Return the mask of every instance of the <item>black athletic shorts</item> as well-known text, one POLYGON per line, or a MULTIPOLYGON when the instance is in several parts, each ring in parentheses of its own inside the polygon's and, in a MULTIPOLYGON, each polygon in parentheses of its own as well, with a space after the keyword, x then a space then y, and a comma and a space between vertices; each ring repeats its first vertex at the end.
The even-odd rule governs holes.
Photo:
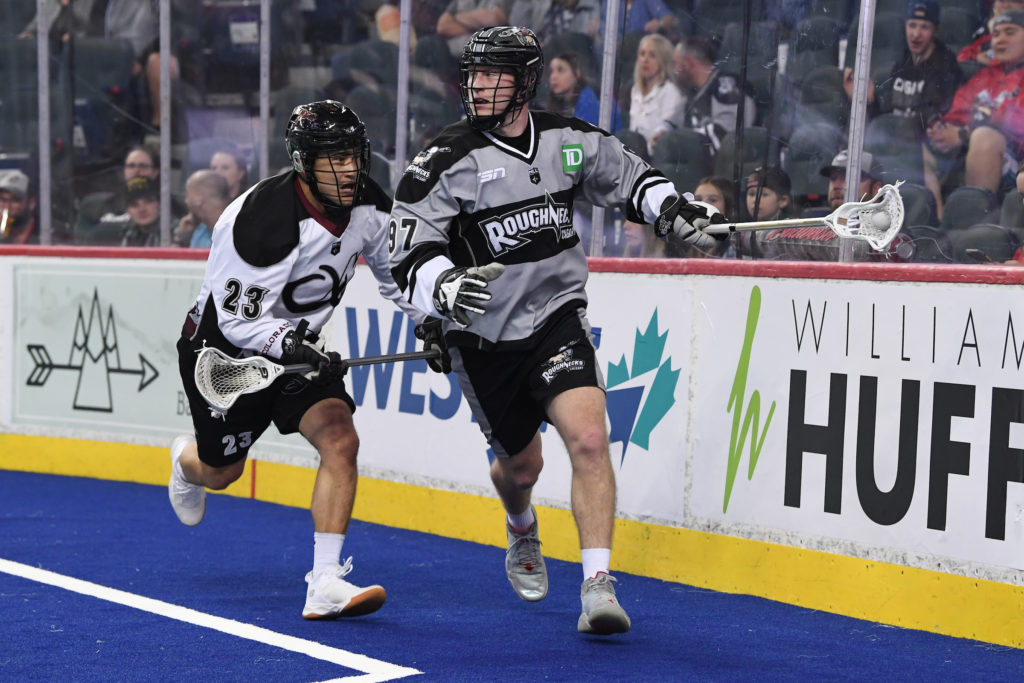
POLYGON ((453 370, 457 372, 461 388, 480 427, 496 455, 505 458, 520 452, 528 446, 543 421, 547 420, 546 407, 555 396, 569 389, 592 386, 605 390, 604 380, 597 363, 585 309, 579 308, 560 315, 548 322, 536 333, 534 343, 528 347, 511 350, 482 350, 459 346, 450 348, 453 370))
POLYGON ((342 380, 321 386, 312 383, 300 375, 283 375, 266 389, 239 397, 223 419, 214 417, 195 384, 194 375, 197 352, 203 347, 200 340, 190 341, 183 337, 178 340, 179 369, 191 411, 200 461, 214 467, 224 467, 247 457, 249 449, 273 421, 281 434, 297 433, 301 419, 307 410, 319 401, 329 398, 338 398, 347 403, 354 413, 355 405, 342 380))

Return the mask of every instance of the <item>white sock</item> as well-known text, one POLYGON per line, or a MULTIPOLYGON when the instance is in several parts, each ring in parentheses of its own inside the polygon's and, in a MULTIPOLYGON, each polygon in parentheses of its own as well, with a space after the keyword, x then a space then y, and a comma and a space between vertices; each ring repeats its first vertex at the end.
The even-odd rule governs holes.
POLYGON ((526 510, 522 513, 515 515, 505 512, 509 526, 515 531, 519 533, 523 533, 529 530, 536 520, 534 512, 533 506, 529 505, 526 510))
POLYGON ((318 532, 314 532, 314 559, 313 572, 325 568, 339 564, 340 556, 343 543, 345 538, 345 534, 341 534, 318 532))
POLYGON ((611 548, 589 548, 581 550, 581 555, 584 579, 594 578, 600 572, 610 573, 609 570, 611 548))

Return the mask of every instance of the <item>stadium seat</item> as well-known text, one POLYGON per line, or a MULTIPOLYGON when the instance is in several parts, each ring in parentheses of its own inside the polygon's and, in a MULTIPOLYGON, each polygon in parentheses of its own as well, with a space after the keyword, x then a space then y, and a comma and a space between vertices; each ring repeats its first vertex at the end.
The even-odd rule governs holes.
POLYGON ((872 153, 885 169, 888 180, 902 180, 920 185, 924 184, 924 169, 922 147, 920 142, 918 125, 913 119, 891 113, 878 115, 869 122, 865 130, 864 149, 872 153))
POLYGON ((1015 229, 1024 228, 1024 198, 1018 190, 1014 189, 1006 194, 1004 198, 1001 206, 999 223, 1004 226, 1015 229))
POLYGON ((824 122, 797 127, 793 132, 781 166, 791 178, 793 198, 799 204, 815 204, 826 198, 828 189, 828 180, 820 175, 820 170, 828 165, 845 144, 845 139, 841 130, 835 125, 824 122))
POLYGON ((651 162, 651 155, 647 145, 646 138, 639 132, 626 129, 618 131, 614 134, 623 144, 633 151, 646 161, 651 162))
MULTIPOLYGON (((900 0, 899 11, 883 11, 880 7, 875 10, 871 55, 872 75, 874 76, 880 71, 887 75, 895 63, 901 57, 906 46, 905 25, 906 3, 900 0)), ((855 62, 858 27, 856 20, 850 26, 846 52, 843 61, 844 67, 852 67, 855 62)))
POLYGON ((960 6, 944 5, 941 12, 938 38, 944 43, 956 54, 965 46, 972 42, 975 30, 983 23, 979 16, 976 2, 974 9, 960 6))
POLYGON ((798 84, 801 108, 798 114, 798 126, 809 122, 828 122, 836 124, 845 129, 848 124, 850 106, 843 85, 842 73, 836 66, 824 65, 811 70, 798 84))
POLYGON ((369 40, 353 45, 349 54, 349 67, 352 77, 357 82, 365 85, 386 87, 393 89, 397 86, 398 56, 398 47, 394 43, 378 40, 369 40))
POLYGON ((364 85, 358 85, 349 92, 346 104, 358 113, 359 117, 366 125, 372 148, 387 155, 392 154, 395 141, 396 104, 388 92, 364 85))
POLYGON ((1011 259, 1021 243, 1019 235, 1013 230, 994 223, 976 223, 957 233, 953 236, 954 259, 957 263, 969 264, 974 263, 995 263, 1000 264, 1011 259))
POLYGON ((789 41, 789 49, 787 58, 786 73, 790 78, 798 82, 817 66, 833 65, 838 68, 839 46, 841 31, 839 21, 828 16, 812 16, 798 23, 794 28, 789 41))
POLYGON ((992 223, 998 220, 1000 207, 997 203, 995 194, 985 188, 970 186, 961 186, 950 193, 945 202, 940 227, 947 232, 962 230, 979 223, 992 223))
MULTIPOLYGON (((779 138, 773 133, 769 140, 767 128, 759 126, 751 126, 743 129, 743 143, 741 155, 741 163, 745 170, 742 177, 746 177, 752 169, 761 166, 771 166, 778 165, 779 159, 779 138)), ((723 136, 721 147, 714 158, 714 174, 732 178, 733 174, 734 152, 736 132, 732 131, 723 136)))
POLYGON ((953 245, 950 236, 941 229, 930 225, 923 225, 905 224, 900 233, 909 237, 914 249, 912 261, 916 263, 951 263, 953 259, 953 245))
POLYGON ((935 197, 930 190, 919 184, 907 182, 901 185, 899 191, 904 204, 904 225, 923 225, 938 226, 938 218, 935 197))
POLYGON ((652 151, 653 165, 665 174, 675 185, 679 192, 693 191, 702 177, 712 174, 713 166, 710 151, 706 138, 695 131, 687 129, 667 131, 659 137, 652 151))
POLYGON ((811 16, 824 16, 832 19, 838 22, 841 32, 844 33, 848 30, 851 19, 850 3, 857 0, 811 0, 810 5, 811 16))

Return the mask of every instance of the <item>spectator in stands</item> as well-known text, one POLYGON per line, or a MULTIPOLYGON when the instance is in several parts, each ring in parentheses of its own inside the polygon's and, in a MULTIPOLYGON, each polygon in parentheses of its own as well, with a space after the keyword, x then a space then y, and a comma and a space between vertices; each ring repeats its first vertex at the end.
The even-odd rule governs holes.
POLYGON ((668 256, 666 241, 658 236, 646 225, 626 220, 623 225, 624 244, 622 254, 623 258, 660 258, 668 256))
MULTIPOLYGON (((600 103, 597 96, 587 83, 579 63, 579 56, 573 52, 564 52, 553 57, 548 64, 548 74, 549 90, 545 105, 546 110, 566 116, 574 116, 597 126, 599 117, 600 103)), ((617 130, 620 126, 619 117, 615 111, 610 129, 617 130)))
POLYGON ((195 248, 209 248, 212 244, 212 234, 218 218, 231 201, 228 182, 222 175, 211 170, 201 169, 192 174, 186 182, 185 202, 189 212, 181 218, 173 236, 174 243, 179 246, 195 248))
MULTIPOLYGON (((965 78, 953 52, 938 38, 940 14, 939 0, 909 0, 905 23, 906 46, 902 55, 893 66, 888 78, 879 85, 876 98, 874 82, 869 80, 868 99, 870 116, 891 113, 912 119, 917 125, 922 143, 922 163, 924 170, 924 184, 935 196, 938 215, 942 213, 942 192, 938 174, 938 163, 928 146, 925 132, 928 126, 948 111, 958 88, 964 83, 965 78)), ((853 96, 853 68, 847 66, 844 71, 844 85, 848 98, 853 96)))
POLYGON ((784 219, 792 202, 791 191, 791 179, 780 167, 769 167, 756 169, 746 178, 746 205, 747 213, 754 221, 774 221, 784 219))
POLYGON ((160 171, 160 158, 158 149, 148 144, 140 144, 132 147, 126 155, 123 167, 123 176, 125 184, 134 177, 144 176, 154 180, 158 178, 160 171))
POLYGON ((1008 9, 1024 9, 1024 0, 994 0, 991 4, 991 11, 983 23, 974 34, 972 42, 962 48, 957 57, 958 62, 977 62, 983 66, 988 65, 993 61, 993 54, 991 44, 991 23, 994 18, 1008 9))
POLYGON ((637 58, 634 69, 634 82, 631 90, 630 107, 630 129, 642 134, 651 149, 661 134, 668 130, 682 126, 685 113, 686 101, 671 78, 672 62, 672 45, 668 39, 658 34, 646 35, 639 41, 637 58))
POLYGON ((128 219, 125 225, 121 243, 122 247, 151 247, 160 246, 161 240, 159 221, 160 215, 159 190, 156 182, 146 176, 137 176, 126 183, 126 211, 128 219))
POLYGON ((232 149, 224 149, 216 151, 211 157, 209 169, 224 177, 227 181, 229 186, 229 195, 232 200, 239 196, 248 186, 247 179, 247 164, 239 151, 232 149))
MULTIPOLYGON (((784 260, 837 261, 841 258, 841 241, 833 231, 826 227, 808 227, 804 228, 786 228, 747 234, 757 235, 750 246, 750 253, 743 254, 757 258, 784 260)), ((821 174, 829 178, 829 197, 831 208, 835 211, 845 200, 845 179, 849 153, 845 150, 837 155, 830 164, 821 169, 821 174)), ((863 151, 861 159, 862 174, 859 194, 871 198, 882 186, 883 170, 870 153, 863 151)), ((873 252, 865 242, 851 242, 851 256, 856 261, 901 260, 896 252, 897 242, 888 252, 881 254, 873 252)))
POLYGON ((37 201, 36 197, 29 192, 30 180, 26 174, 16 169, 5 169, 0 172, 0 244, 38 244, 40 240, 35 213, 37 201))
POLYGON ((482 27, 506 25, 512 4, 512 0, 451 0, 437 22, 436 33, 448 41, 449 50, 453 56, 460 57, 471 34, 482 27))
MULTIPOLYGON (((820 174, 829 179, 828 196, 829 210, 834 211, 846 201, 846 168, 849 162, 848 150, 842 150, 833 159, 831 163, 820 170, 820 174)), ((861 156, 861 174, 860 185, 855 201, 860 201, 874 196, 881 188, 884 183, 884 170, 881 164, 875 160, 871 153, 864 151, 861 156)))
POLYGON ((1024 156, 1024 68, 1024 10, 1010 9, 993 18, 992 47, 997 61, 981 69, 957 91, 952 108, 942 119, 928 129, 930 144, 941 153, 957 152, 965 157, 965 184, 985 188, 999 194, 1012 187, 1019 162, 1024 156))
POLYGON ((619 18, 619 29, 622 34, 638 32, 671 34, 676 28, 678 23, 677 19, 662 0, 624 0, 620 3, 619 18))
POLYGON ((735 201, 734 195, 735 191, 732 180, 723 176, 708 176, 701 179, 693 192, 695 200, 713 205, 729 220, 736 220, 735 201))
MULTIPOLYGON (((558 34, 575 33, 584 35, 590 38, 595 48, 601 41, 602 35, 603 2, 599 0, 541 0, 521 1, 514 3, 509 15, 509 23, 512 25, 532 27, 543 45, 558 34)), ((587 57, 597 56, 596 49, 594 54, 587 57)))
MULTIPOLYGON (((738 78, 733 74, 721 71, 715 64, 715 54, 712 42, 704 36, 688 36, 675 46, 674 57, 674 75, 680 90, 686 99, 683 126, 696 130, 706 137, 714 153, 720 149, 722 137, 727 133, 736 129, 741 96, 738 78)), ((744 106, 744 126, 753 126, 757 113, 753 93, 748 84, 744 106)))

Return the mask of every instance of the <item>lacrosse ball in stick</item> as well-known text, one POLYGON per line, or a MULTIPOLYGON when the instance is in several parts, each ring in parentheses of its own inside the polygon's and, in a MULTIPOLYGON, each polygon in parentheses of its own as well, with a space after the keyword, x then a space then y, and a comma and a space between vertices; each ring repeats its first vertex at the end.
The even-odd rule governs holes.
POLYGON ((886 231, 889 229, 891 222, 890 216, 885 211, 879 211, 872 216, 872 222, 875 228, 881 231, 886 231))

